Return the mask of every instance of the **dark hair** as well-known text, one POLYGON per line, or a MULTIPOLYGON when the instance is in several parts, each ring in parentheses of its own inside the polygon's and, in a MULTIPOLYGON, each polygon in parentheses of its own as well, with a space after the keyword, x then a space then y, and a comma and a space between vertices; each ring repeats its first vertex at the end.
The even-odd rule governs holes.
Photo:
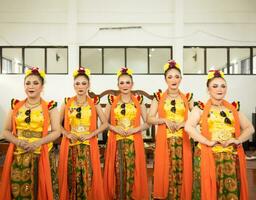
POLYGON ((26 76, 25 75, 24 82, 25 82, 28 77, 33 76, 37 76, 43 86, 44 84, 44 78, 38 73, 32 73, 30 74, 26 76))
POLYGON ((131 75, 127 73, 122 73, 122 74, 118 76, 118 83, 121 76, 125 76, 125 75, 130 77, 133 83, 133 79, 132 75, 131 75))
POLYGON ((181 72, 179 68, 175 67, 169 67, 164 73, 164 77, 166 78, 168 71, 172 70, 173 69, 177 70, 180 74, 181 76, 181 72))
POLYGON ((74 77, 74 80, 79 77, 81 76, 85 77, 88 81, 89 83, 90 79, 88 75, 83 73, 84 74, 78 74, 78 75, 74 77))

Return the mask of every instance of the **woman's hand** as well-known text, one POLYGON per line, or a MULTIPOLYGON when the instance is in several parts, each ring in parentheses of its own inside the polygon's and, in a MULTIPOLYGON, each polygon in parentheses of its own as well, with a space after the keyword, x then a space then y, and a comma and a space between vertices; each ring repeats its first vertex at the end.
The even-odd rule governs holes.
POLYGON ((139 132, 138 128, 130 128, 132 129, 128 129, 126 132, 126 134, 127 136, 132 135, 138 132, 139 132))
POLYGON ((127 133, 123 128, 119 127, 114 127, 113 131, 118 134, 125 136, 127 135, 127 133))
POLYGON ((34 152, 37 148, 41 146, 41 144, 40 140, 30 143, 28 143, 25 148, 26 152, 34 152))
POLYGON ((167 128, 173 132, 175 132, 177 130, 178 126, 179 125, 174 122, 167 119, 164 119, 165 125, 166 123, 167 128))
POLYGON ((205 142, 205 146, 206 145, 209 147, 213 147, 218 144, 218 142, 213 140, 208 140, 208 138, 205 142))
POLYGON ((79 140, 80 138, 80 137, 74 134, 70 133, 69 133, 65 135, 67 136, 66 137, 71 140, 79 140))
POLYGON ((226 147, 227 147, 231 145, 236 145, 237 146, 241 144, 241 143, 238 139, 232 138, 222 143, 223 146, 226 147))
POLYGON ((83 142, 92 138, 92 135, 90 134, 82 134, 79 138, 80 141, 83 142))

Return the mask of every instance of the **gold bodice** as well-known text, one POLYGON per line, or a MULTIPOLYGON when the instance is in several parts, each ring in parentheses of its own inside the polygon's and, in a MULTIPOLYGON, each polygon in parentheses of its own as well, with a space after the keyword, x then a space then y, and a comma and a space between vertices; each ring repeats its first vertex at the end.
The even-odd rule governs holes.
MULTIPOLYGON (((90 126, 90 121, 92 113, 91 112, 91 107, 88 105, 78 106, 75 101, 73 101, 69 109, 68 115, 70 122, 71 129, 71 133, 77 135, 77 136, 81 136, 83 134, 90 134, 89 130, 90 126)), ((71 142, 70 146, 76 145, 79 144, 88 144, 89 146, 89 141, 87 140, 83 142, 75 141, 71 140, 71 142)))
MULTIPOLYGON (((118 103, 115 109, 114 110, 115 117, 116 119, 116 123, 118 127, 121 127, 126 130, 133 128, 134 121, 136 117, 137 110, 133 102, 131 103, 118 103)), ((127 136, 127 137, 117 134, 116 135, 116 140, 124 139, 128 139, 133 140, 133 135, 127 136)))
MULTIPOLYGON (((179 98, 174 100, 167 98, 164 102, 164 109, 166 116, 167 119, 173 121, 177 123, 181 123, 184 122, 185 116, 185 106, 183 100, 179 98)), ((178 131, 172 132, 170 131, 172 130, 167 129, 167 138, 174 137, 182 137, 183 131, 183 129, 179 129, 178 131)))
MULTIPOLYGON (((28 109, 24 106, 18 110, 15 123, 16 123, 17 135, 18 139, 27 141, 27 142, 31 143, 40 140, 42 137, 44 118, 42 108, 43 107, 39 106, 33 109, 28 109)), ((25 153, 23 149, 18 147, 17 147, 15 151, 15 154, 20 154, 25 153)), ((40 154, 40 149, 42 148, 38 147, 33 153, 40 154)), ((53 147, 52 143, 48 143, 49 150, 53 147)))
MULTIPOLYGON (((212 107, 210 110, 208 117, 208 126, 209 130, 211 133, 211 140, 222 142, 226 141, 232 138, 234 138, 235 129, 234 124, 234 117, 232 112, 226 108, 219 110, 218 108, 212 107)), ((234 148, 231 146, 225 148, 219 145, 216 146, 212 148, 214 152, 233 152, 234 148)))

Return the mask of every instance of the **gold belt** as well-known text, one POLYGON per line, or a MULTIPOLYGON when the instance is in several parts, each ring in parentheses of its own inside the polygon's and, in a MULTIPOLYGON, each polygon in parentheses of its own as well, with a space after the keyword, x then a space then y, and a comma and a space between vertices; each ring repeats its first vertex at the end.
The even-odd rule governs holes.
POLYGON ((17 133, 18 137, 33 138, 42 138, 42 132, 36 132, 28 130, 18 130, 18 135, 17 133))

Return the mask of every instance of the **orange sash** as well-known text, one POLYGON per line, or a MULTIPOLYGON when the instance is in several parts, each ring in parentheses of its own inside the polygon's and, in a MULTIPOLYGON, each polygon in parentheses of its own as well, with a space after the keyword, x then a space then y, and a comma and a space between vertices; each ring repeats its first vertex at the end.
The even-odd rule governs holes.
MULTIPOLYGON (((47 144, 43 144, 41 150, 41 152, 38 165, 39 169, 38 170, 38 199, 41 200, 52 200, 53 198, 52 186, 51 179, 51 175, 49 158, 48 153, 48 146, 47 144)), ((11 188, 10 179, 11 167, 13 159, 13 155, 15 147, 14 143, 10 143, 7 152, 3 170, 2 179, 2 186, 0 190, 0 200, 10 200, 12 199, 11 194, 11 188)), ((45 137, 48 133, 49 115, 47 103, 43 100, 42 99, 41 104, 44 118, 43 131, 43 137, 45 137)), ((17 131, 16 128, 16 123, 15 123, 18 110, 23 106, 26 100, 24 100, 17 103, 17 104, 14 108, 12 115, 12 125, 13 129, 12 131, 15 136, 17 131)))
MULTIPOLYGON (((139 133, 134 134, 135 159, 134 183, 132 197, 136 200, 148 200, 149 196, 148 195, 148 189, 147 176, 145 156, 144 150, 144 146, 142 137, 141 132, 137 132, 139 133)), ((108 141, 105 158, 104 179, 104 185, 105 195, 107 200, 113 200, 115 196, 116 181, 115 172, 115 166, 116 144, 116 137, 114 132, 109 131, 108 141)), ((141 109, 138 101, 132 94, 132 100, 136 106, 137 110, 134 127, 138 127, 140 124, 141 109)), ((114 101, 111 107, 111 124, 115 126, 116 125, 116 121, 114 113, 114 109, 115 109, 120 99, 120 94, 114 101)))
MULTIPOLYGON (((201 200, 216 200, 217 198, 216 180, 215 167, 215 162, 211 148, 201 143, 201 200)), ((240 196, 240 200, 249 200, 248 193, 248 185, 246 175, 246 164, 244 152, 242 145, 237 146, 237 150, 239 161, 240 175, 241 179, 240 196)), ((202 133, 207 139, 211 140, 211 134, 208 128, 208 116, 212 103, 209 99, 203 111, 202 118, 202 133)), ((223 105, 227 108, 231 110, 234 116, 235 136, 237 139, 240 135, 240 129, 239 118, 238 113, 234 106, 228 103, 227 101, 223 100, 223 105)))
MULTIPOLYGON (((92 188, 92 192, 90 195, 89 199, 92 200, 101 200, 105 199, 104 196, 102 176, 101 174, 100 159, 98 147, 97 137, 94 137, 90 139, 90 153, 93 173, 92 188)), ((69 141, 68 137, 63 136, 60 149, 59 166, 58 172, 59 182, 59 188, 60 200, 68 200, 69 198, 68 183, 68 174, 67 169, 68 163, 69 141)), ((96 129, 97 115, 95 106, 93 101, 91 98, 87 97, 87 101, 91 109, 92 115, 90 121, 90 132, 94 131, 96 129)), ((70 131, 70 121, 68 116, 68 112, 72 102, 77 99, 75 98, 77 97, 72 97, 67 103, 65 107, 65 111, 64 126, 65 130, 70 131)))
MULTIPOLYGON (((169 158, 168 149, 167 145, 166 128, 165 124, 158 125, 156 140, 155 158, 154 169, 154 198, 163 199, 167 198, 168 193, 169 181, 169 171, 170 165, 169 158)), ((190 144, 190 140, 188 134, 183 130, 183 176, 181 196, 181 200, 191 200, 192 188, 192 156, 190 144)), ((159 102, 158 111, 159 118, 165 118, 166 115, 164 109, 164 102, 167 96, 167 91, 165 91, 159 102)), ((185 121, 187 118, 189 108, 188 101, 185 95, 180 92, 179 93, 185 105, 185 121)))

